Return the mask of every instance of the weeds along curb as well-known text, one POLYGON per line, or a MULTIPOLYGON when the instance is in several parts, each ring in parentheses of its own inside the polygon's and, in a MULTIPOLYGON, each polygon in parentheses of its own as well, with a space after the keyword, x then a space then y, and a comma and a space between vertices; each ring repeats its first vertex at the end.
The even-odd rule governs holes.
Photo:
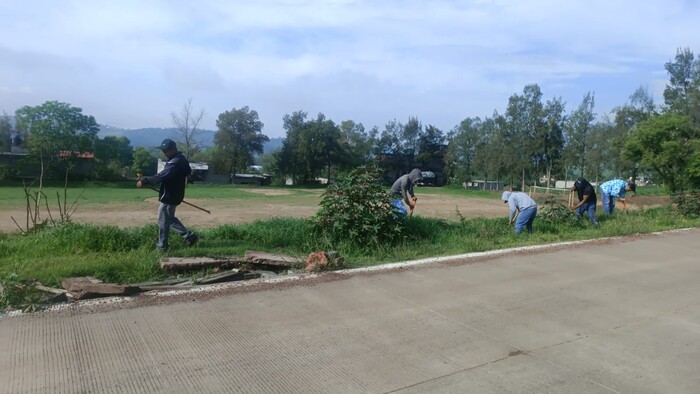
POLYGON ((517 247, 481 252, 476 252, 463 254, 390 263, 367 267, 340 270, 317 273, 304 273, 280 277, 255 279, 240 281, 198 286, 193 288, 178 290, 152 291, 129 297, 114 297, 94 299, 53 305, 41 311, 30 313, 26 313, 19 310, 13 310, 6 313, 0 313, 0 319, 32 314, 33 315, 60 311, 85 309, 103 305, 128 304, 141 297, 164 298, 178 296, 215 292, 223 290, 256 286, 263 284, 272 285, 286 283, 302 283, 327 275, 342 276, 348 278, 359 274, 378 273, 409 268, 413 268, 448 262, 478 260, 486 258, 496 258, 517 253, 528 252, 544 252, 569 247, 574 247, 594 243, 615 241, 628 239, 639 236, 660 236, 681 233, 694 230, 696 228, 684 228, 657 232, 634 234, 627 235, 557 243, 517 247))

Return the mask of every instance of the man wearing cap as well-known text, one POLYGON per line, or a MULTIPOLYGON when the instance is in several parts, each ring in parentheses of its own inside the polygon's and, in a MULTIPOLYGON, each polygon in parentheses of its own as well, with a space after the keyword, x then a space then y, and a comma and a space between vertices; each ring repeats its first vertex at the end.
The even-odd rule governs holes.
POLYGON ((416 184, 422 177, 422 171, 416 167, 408 174, 403 175, 396 180, 390 189, 390 193, 392 196, 392 206, 394 207, 394 211, 404 216, 408 215, 404 202, 412 211, 415 207, 416 199, 413 189, 416 184))
POLYGON ((148 177, 139 177, 136 186, 140 189, 144 185, 152 185, 160 183, 159 196, 160 205, 158 216, 159 237, 156 247, 161 250, 167 250, 169 230, 174 230, 184 238, 188 246, 192 246, 198 241, 198 236, 186 228, 175 215, 176 207, 183 201, 187 179, 192 171, 188 161, 177 149, 175 141, 169 139, 164 139, 159 147, 168 160, 165 165, 163 170, 156 175, 148 177))
POLYGON ((576 191, 579 203, 571 208, 576 214, 576 218, 580 221, 584 212, 587 214, 591 223, 594 227, 599 228, 599 225, 596 214, 597 197, 594 188, 585 178, 581 177, 576 180, 571 188, 571 192, 576 191))
POLYGON ((527 229, 528 234, 532 234, 532 226, 537 213, 537 205, 535 201, 526 194, 522 192, 518 192, 504 191, 502 195, 502 200, 509 205, 510 210, 509 219, 509 226, 512 226, 515 222, 515 233, 519 234, 523 228, 527 229))
POLYGON ((631 182, 627 182, 621 179, 613 179, 601 184, 599 188, 601 195, 603 210, 605 213, 612 214, 614 209, 616 200, 618 200, 622 203, 623 208, 627 208, 625 196, 627 191, 631 191, 636 193, 636 185, 631 182))

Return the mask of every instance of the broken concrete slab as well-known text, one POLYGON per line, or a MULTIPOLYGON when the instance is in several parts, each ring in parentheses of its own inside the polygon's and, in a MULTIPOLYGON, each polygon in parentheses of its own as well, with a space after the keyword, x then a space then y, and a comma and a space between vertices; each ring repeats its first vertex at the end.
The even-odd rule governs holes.
POLYGON ((205 257, 166 257, 161 260, 160 265, 162 270, 169 271, 195 270, 209 268, 225 268, 238 266, 243 263, 245 263, 244 259, 238 256, 228 256, 219 258, 205 257))
POLYGON ((253 251, 246 251, 244 257, 245 262, 249 264, 283 267, 300 267, 304 265, 304 260, 299 258, 287 255, 253 251))
POLYGON ((61 284, 67 291, 67 297, 71 299, 78 300, 109 296, 126 296, 135 294, 142 290, 137 287, 117 284, 105 283, 93 277, 77 277, 73 278, 68 278, 61 280, 61 284))
POLYGON ((48 300, 49 302, 54 303, 64 302, 68 300, 67 294, 67 290, 63 289, 54 288, 45 286, 40 283, 38 283, 33 286, 38 290, 53 294, 48 300))
POLYGON ((194 283, 199 285, 219 283, 233 281, 245 280, 258 278, 261 276, 259 273, 255 273, 247 271, 235 270, 231 270, 233 271, 228 271, 210 275, 200 278, 195 279, 194 283))

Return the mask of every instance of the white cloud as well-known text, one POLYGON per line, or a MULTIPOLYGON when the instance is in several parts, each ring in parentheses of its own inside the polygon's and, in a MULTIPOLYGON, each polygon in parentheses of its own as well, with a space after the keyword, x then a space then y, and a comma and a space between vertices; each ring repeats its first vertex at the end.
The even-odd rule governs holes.
POLYGON ((0 20, 0 109, 10 112, 23 105, 38 105, 45 99, 66 101, 93 111, 99 122, 131 127, 170 126, 169 114, 189 98, 207 108, 211 128, 219 111, 247 105, 258 111, 269 129, 279 130, 283 114, 299 109, 352 118, 370 127, 415 114, 425 123, 448 129, 467 116, 486 116, 505 107, 508 97, 529 83, 540 83, 546 97, 563 96, 570 103, 578 102, 585 91, 596 90, 597 103, 623 104, 638 85, 650 85, 661 102, 663 64, 674 57, 677 46, 700 52, 700 37, 696 34, 700 5, 686 0, 614 1, 493 0, 489 1, 350 1, 265 0, 256 2, 200 1, 82 1, 60 2, 30 1, 4 3, 0 20), (611 78, 619 80, 615 87, 605 88, 611 78))

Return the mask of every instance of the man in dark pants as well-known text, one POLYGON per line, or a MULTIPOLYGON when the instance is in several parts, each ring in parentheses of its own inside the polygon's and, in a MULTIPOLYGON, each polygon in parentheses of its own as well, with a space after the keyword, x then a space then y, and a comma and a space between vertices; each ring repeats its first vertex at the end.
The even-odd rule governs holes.
POLYGON ((392 197, 392 204, 394 211, 403 216, 404 217, 408 215, 408 211, 404 205, 404 201, 411 211, 412 211, 416 203, 416 199, 413 188, 420 179, 422 179, 422 173, 420 169, 415 168, 408 174, 403 175, 395 181, 390 190, 390 194, 392 197))
POLYGON ((187 179, 192 171, 188 161, 177 149, 175 142, 170 139, 164 139, 159 148, 168 159, 163 170, 156 175, 148 177, 140 177, 136 185, 139 190, 143 185, 156 184, 160 183, 159 194, 160 205, 158 219, 159 235, 156 247, 160 250, 167 251, 169 230, 173 229, 183 237, 188 246, 192 246, 198 241, 198 236, 186 228, 175 215, 176 207, 183 201, 187 179))
POLYGON ((580 220, 584 212, 586 212, 592 225, 599 229, 599 225, 596 214, 597 195, 596 197, 595 189, 586 179, 581 177, 576 180, 571 188, 571 191, 576 191, 579 203, 571 208, 576 213, 576 217, 580 220))

